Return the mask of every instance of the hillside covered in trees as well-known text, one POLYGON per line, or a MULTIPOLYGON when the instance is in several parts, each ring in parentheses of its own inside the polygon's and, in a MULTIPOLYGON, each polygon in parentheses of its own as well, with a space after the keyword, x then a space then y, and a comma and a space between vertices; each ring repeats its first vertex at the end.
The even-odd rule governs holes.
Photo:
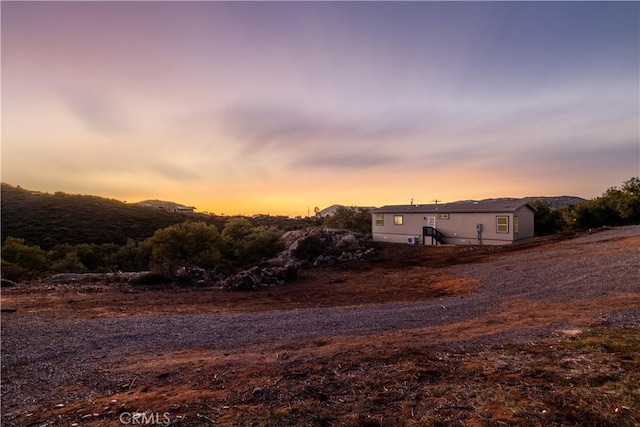
MULTIPOLYGON (((8 237, 23 238, 27 244, 39 246, 45 250, 60 244, 104 244, 111 243, 121 245, 131 239, 137 241, 151 237, 156 230, 187 221, 203 222, 215 226, 220 232, 231 217, 197 213, 179 213, 147 206, 140 203, 127 203, 112 199, 88 195, 75 195, 58 192, 52 194, 28 190, 2 183, 1 188, 1 223, 2 243, 8 237)), ((316 222, 303 219, 296 220, 285 217, 272 217, 265 215, 247 219, 256 225, 274 226, 285 231, 315 224, 316 222)))

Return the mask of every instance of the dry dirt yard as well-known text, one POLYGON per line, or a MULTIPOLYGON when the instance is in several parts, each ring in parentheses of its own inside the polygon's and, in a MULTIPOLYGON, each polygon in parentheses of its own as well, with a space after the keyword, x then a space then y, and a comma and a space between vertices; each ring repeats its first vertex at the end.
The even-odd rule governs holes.
POLYGON ((303 271, 296 282, 259 291, 243 293, 197 288, 134 286, 127 284, 26 284, 2 290, 2 426, 114 426, 139 424, 193 426, 336 426, 541 425, 640 426, 640 225, 574 235, 539 239, 532 243, 502 248, 476 247, 380 245, 374 259, 303 271))

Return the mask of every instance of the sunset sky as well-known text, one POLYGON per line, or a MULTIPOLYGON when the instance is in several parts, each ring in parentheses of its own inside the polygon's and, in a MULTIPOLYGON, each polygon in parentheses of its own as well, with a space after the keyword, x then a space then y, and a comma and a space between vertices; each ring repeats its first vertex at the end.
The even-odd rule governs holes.
POLYGON ((1 2, 2 182, 33 190, 97 195, 132 202, 148 199, 170 200, 214 213, 303 215, 332 204, 376 206, 387 204, 544 195, 574 195, 592 198, 640 173, 640 2, 232 2, 1 2))

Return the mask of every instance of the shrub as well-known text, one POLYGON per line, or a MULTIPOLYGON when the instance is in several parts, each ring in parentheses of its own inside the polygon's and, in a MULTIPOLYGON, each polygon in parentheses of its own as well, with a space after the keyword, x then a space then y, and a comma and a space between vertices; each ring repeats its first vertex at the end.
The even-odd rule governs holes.
POLYGON ((2 247, 2 275, 7 279, 15 281, 23 280, 35 277, 46 269, 48 265, 48 261, 45 252, 38 246, 32 246, 26 245, 24 239, 8 237, 2 247))
POLYGON ((613 187, 609 188, 602 196, 581 204, 567 207, 563 209, 562 213, 568 228, 576 230, 581 230, 606 226, 616 226, 628 224, 640 223, 640 178, 633 177, 624 183, 621 188, 613 187))
POLYGON ((63 257, 52 263, 51 268, 50 268, 53 272, 60 273, 82 273, 87 271, 87 269, 80 260, 78 254, 75 249, 68 252, 63 257))
POLYGON ((214 269, 222 258, 222 238, 216 227, 202 222, 185 222, 157 230, 149 240, 151 251, 151 257, 150 266, 152 270, 170 277, 176 277, 178 269, 182 267, 198 267, 208 269, 214 269))
POLYGON ((369 209, 357 207, 351 207, 339 206, 333 215, 325 218, 324 225, 329 228, 334 228, 348 230, 366 234, 372 234, 371 223, 371 214, 369 209))
POLYGON ((112 269, 123 271, 143 271, 148 270, 151 258, 152 249, 149 239, 142 242, 138 242, 132 239, 128 239, 125 245, 121 246, 116 252, 111 255, 108 262, 112 269))
POLYGON ((532 200, 532 205, 536 210, 534 217, 534 229, 536 235, 541 236, 553 234, 562 231, 564 227, 564 223, 562 213, 558 209, 554 209, 549 203, 543 200, 532 200))
POLYGON ((251 265, 257 263, 263 258, 273 256, 280 248, 279 242, 282 232, 275 227, 257 226, 252 225, 249 220, 242 218, 230 219, 221 233, 229 255, 234 259, 235 263, 241 266, 251 265))

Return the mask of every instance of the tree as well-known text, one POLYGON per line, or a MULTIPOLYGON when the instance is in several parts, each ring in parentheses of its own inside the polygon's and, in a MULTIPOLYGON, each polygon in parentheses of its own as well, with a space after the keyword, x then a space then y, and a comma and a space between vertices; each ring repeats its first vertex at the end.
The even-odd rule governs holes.
POLYGON ((157 230, 149 240, 151 251, 150 268, 155 271, 169 277, 176 277, 180 267, 198 267, 208 269, 214 269, 222 259, 222 238, 216 227, 207 224, 203 222, 185 222, 157 230))
POLYGON ((349 230, 366 234, 371 234, 371 214, 369 210, 364 208, 339 206, 333 215, 329 216, 324 219, 324 223, 325 227, 349 230))
POLYGON ((120 250, 121 246, 116 244, 110 243, 96 244, 94 243, 90 244, 84 243, 75 246, 75 251, 80 262, 90 271, 102 272, 109 271, 111 267, 110 263, 113 256, 116 253, 120 250))
POLYGON ((125 245, 121 246, 109 259, 109 264, 112 269, 123 271, 142 271, 148 269, 149 267, 152 251, 149 239, 141 242, 138 242, 132 239, 128 239, 125 245))
POLYGON ((581 230, 606 226, 618 226, 628 224, 640 223, 640 178, 634 177, 625 182, 621 188, 613 187, 607 189, 603 195, 581 204, 564 208, 562 212, 568 227, 572 229, 581 230))
POLYGON ((2 258, 2 274, 6 279, 17 281, 35 277, 39 273, 43 272, 48 267, 48 261, 45 252, 38 246, 30 246, 26 244, 24 239, 8 237, 2 247, 1 260, 2 258))
POLYGON ((640 222, 640 177, 633 177, 624 183, 620 189, 613 187, 607 190, 603 196, 608 202, 610 208, 616 212, 621 223, 636 223, 640 222))
POLYGON ((530 202, 535 209, 534 220, 534 226, 535 234, 539 236, 549 235, 561 231, 564 227, 564 223, 562 213, 558 210, 553 208, 549 203, 544 200, 537 199, 530 202))
POLYGON ((74 249, 66 254, 63 258, 59 259, 51 265, 51 270, 55 272, 62 273, 84 273, 87 269, 80 259, 77 251, 74 249))
POLYGON ((230 257, 234 259, 235 263, 244 266, 254 264, 258 262, 263 258, 271 256, 275 254, 279 248, 279 242, 282 232, 275 227, 255 226, 247 218, 235 218, 228 221, 222 232, 222 237, 230 257))

